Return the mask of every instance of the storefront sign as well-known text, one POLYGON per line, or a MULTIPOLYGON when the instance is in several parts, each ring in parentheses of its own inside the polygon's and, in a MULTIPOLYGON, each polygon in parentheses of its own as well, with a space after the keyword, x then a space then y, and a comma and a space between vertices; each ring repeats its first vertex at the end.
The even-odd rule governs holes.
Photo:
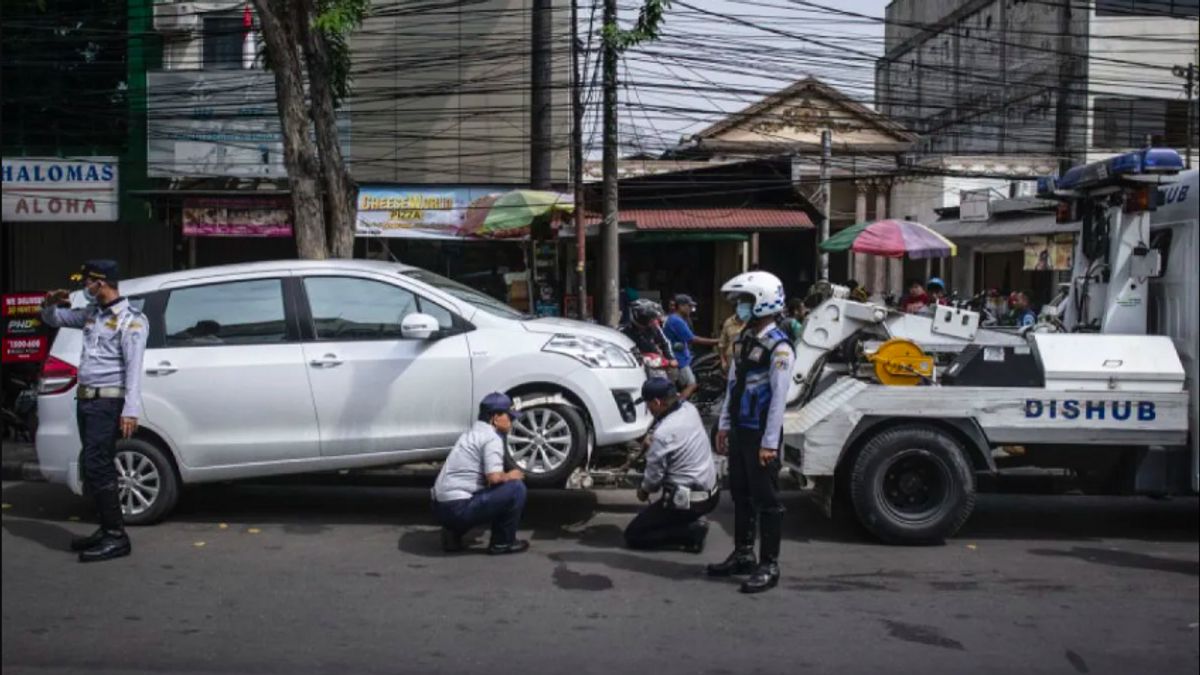
POLYGON ((286 237, 292 234, 291 214, 289 200, 282 197, 242 197, 218 199, 202 198, 185 199, 183 205, 183 235, 188 236, 215 237, 286 237))
POLYGON ((3 323, 2 349, 0 347, 0 361, 6 363, 39 362, 44 360, 48 352, 49 344, 47 329, 40 317, 40 307, 44 294, 40 293, 2 295, 3 323))
MULTIPOLYGON (((271 72, 259 70, 153 71, 147 74, 147 123, 148 175, 154 177, 238 177, 287 178, 284 164, 282 130, 277 110, 274 76, 271 72)), ((346 109, 339 109, 337 123, 343 156, 349 157, 349 116, 346 109)))
POLYGON ((118 220, 118 166, 116 157, 79 157, 75 158, 3 158, 3 220, 13 222, 111 222, 118 220))
POLYGON ((459 238, 461 229, 465 223, 469 208, 480 203, 487 197, 503 193, 510 188, 500 187, 468 188, 464 187, 386 186, 365 186, 360 188, 357 203, 357 235, 373 237, 440 238, 459 238))
POLYGON ((1073 267, 1073 258, 1075 241, 1072 233, 1025 237, 1024 242, 1024 270, 1029 271, 1070 271, 1073 267))

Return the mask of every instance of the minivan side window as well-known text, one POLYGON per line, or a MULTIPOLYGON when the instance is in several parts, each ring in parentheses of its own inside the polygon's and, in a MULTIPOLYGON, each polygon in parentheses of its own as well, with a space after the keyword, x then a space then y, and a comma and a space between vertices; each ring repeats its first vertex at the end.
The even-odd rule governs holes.
POLYGON ((316 339, 321 340, 363 340, 398 339, 402 337, 401 326, 404 317, 419 311, 417 297, 407 290, 390 284, 366 279, 345 277, 308 277, 303 280, 310 307, 316 339))
POLYGON ((264 279, 222 283, 170 290, 164 315, 166 339, 165 347, 195 347, 221 345, 273 344, 287 342, 287 334, 282 283, 280 279, 264 279))

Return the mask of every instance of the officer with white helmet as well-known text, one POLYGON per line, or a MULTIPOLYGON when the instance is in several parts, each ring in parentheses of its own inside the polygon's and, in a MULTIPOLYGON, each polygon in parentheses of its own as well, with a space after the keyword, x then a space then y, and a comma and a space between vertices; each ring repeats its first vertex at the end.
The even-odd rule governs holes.
POLYGON ((729 455, 729 484, 735 507, 735 548, 725 561, 707 567, 710 576, 750 575, 740 588, 743 593, 763 592, 777 585, 780 574, 778 564, 784 510, 778 498, 778 476, 781 465, 782 427, 795 352, 788 336, 777 324, 775 316, 785 310, 785 298, 782 283, 775 275, 761 271, 754 271, 735 276, 720 289, 735 306, 737 314, 747 324, 737 341, 729 374, 727 396, 718 421, 717 454, 729 455), (760 545, 758 559, 753 555, 757 528, 760 545))

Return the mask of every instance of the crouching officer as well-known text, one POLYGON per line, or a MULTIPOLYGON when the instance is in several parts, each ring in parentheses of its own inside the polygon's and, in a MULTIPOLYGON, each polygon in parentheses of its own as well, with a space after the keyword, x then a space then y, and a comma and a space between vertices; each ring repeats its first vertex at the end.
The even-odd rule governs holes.
POLYGON ((519 413, 514 410, 512 399, 501 393, 491 393, 480 402, 478 419, 471 428, 460 436, 444 463, 432 490, 434 515, 442 526, 442 547, 448 553, 462 550, 462 536, 473 527, 487 523, 491 525, 491 538, 487 551, 491 554, 521 553, 529 548, 528 542, 515 538, 526 499, 526 487, 523 482, 524 474, 519 470, 504 471, 505 439, 519 413))
POLYGON ((782 282, 767 272, 755 271, 735 276, 720 289, 736 306, 737 315, 747 323, 736 344, 729 374, 726 405, 722 408, 718 424, 717 453, 729 455, 729 484, 735 507, 735 550, 724 562, 707 566, 711 576, 750 575, 740 588, 743 593, 763 592, 777 585, 780 573, 778 563, 784 510, 778 498, 778 480, 783 419, 795 353, 788 336, 776 323, 776 316, 786 308, 782 282), (755 530, 757 526, 760 544, 758 561, 754 555, 755 530))
POLYGON ((644 508, 626 528, 624 535, 628 547, 638 549, 678 546, 690 552, 702 552, 708 529, 704 516, 716 508, 719 498, 711 447, 700 414, 692 404, 681 400, 674 385, 665 378, 657 377, 646 381, 642 388, 642 396, 655 419, 643 481, 637 492, 638 500, 647 501, 652 494, 662 490, 661 498, 644 508))
POLYGON ((43 301, 42 318, 49 326, 79 328, 83 331, 82 355, 78 371, 77 418, 82 447, 83 484, 95 501, 101 526, 90 536, 72 540, 71 549, 79 552, 80 562, 102 561, 131 554, 131 543, 124 529, 118 472, 115 463, 117 437, 130 438, 136 430, 141 412, 141 385, 148 326, 145 316, 118 293, 119 272, 117 264, 110 260, 91 260, 71 280, 81 281, 89 304, 83 308, 70 309, 67 290, 51 291, 43 301))

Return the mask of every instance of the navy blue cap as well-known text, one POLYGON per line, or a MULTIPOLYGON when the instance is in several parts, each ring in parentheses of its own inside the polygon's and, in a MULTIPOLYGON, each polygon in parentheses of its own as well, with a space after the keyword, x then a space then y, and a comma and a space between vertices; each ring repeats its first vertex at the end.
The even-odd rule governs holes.
POLYGON ((674 299, 676 306, 689 305, 694 307, 698 304, 689 294, 677 294, 674 299))
POLYGON ((641 392, 643 400, 647 401, 664 399, 677 393, 675 385, 668 379, 661 377, 654 377, 647 380, 642 386, 641 392))
POLYGON ((502 413, 506 413, 514 419, 520 419, 521 413, 513 409, 513 402, 510 397, 502 393, 494 392, 485 396, 480 403, 480 414, 489 416, 502 413))
POLYGON ((119 269, 117 264, 114 260, 104 259, 88 260, 81 266, 80 271, 70 276, 71 281, 80 282, 95 279, 103 281, 111 284, 119 282, 119 269))

